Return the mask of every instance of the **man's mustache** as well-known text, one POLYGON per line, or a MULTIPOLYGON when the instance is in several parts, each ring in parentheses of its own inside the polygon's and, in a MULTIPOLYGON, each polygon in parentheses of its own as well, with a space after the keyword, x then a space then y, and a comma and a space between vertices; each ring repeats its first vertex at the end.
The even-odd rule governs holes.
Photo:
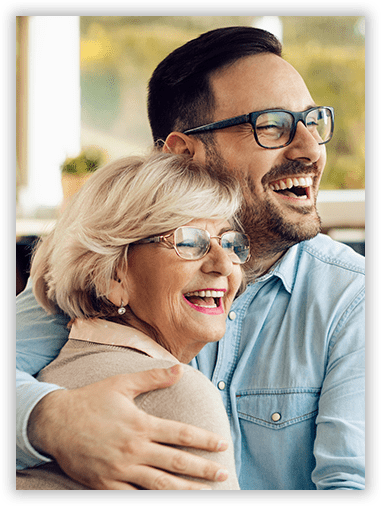
POLYGON ((316 163, 309 163, 309 164, 296 160, 291 160, 291 161, 283 163, 279 165, 272 168, 269 172, 265 174, 261 180, 262 184, 267 184, 278 179, 287 177, 288 176, 296 176, 300 174, 307 174, 317 175, 319 172, 319 170, 316 163))

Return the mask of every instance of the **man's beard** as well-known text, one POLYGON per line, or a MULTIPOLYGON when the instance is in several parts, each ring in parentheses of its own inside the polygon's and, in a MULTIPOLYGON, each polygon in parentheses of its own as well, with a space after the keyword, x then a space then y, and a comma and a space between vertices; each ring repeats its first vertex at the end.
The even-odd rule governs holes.
MULTIPOLYGON (((300 219, 292 221, 287 218, 288 213, 284 213, 274 203, 272 199, 266 197, 262 200, 257 200, 255 184, 252 175, 235 167, 229 167, 215 147, 209 144, 206 150, 206 162, 208 166, 212 166, 217 173, 226 172, 235 176, 240 183, 244 198, 244 203, 239 214, 239 219, 250 238, 252 259, 260 264, 261 260, 267 260, 285 251, 292 246, 298 243, 315 237, 321 230, 321 221, 316 209, 316 195, 311 206, 292 207, 293 212, 300 213, 300 219)), ((307 165, 299 161, 291 161, 272 168, 262 179, 261 183, 265 184, 278 179, 301 174, 318 174, 318 169, 315 164, 307 165)))

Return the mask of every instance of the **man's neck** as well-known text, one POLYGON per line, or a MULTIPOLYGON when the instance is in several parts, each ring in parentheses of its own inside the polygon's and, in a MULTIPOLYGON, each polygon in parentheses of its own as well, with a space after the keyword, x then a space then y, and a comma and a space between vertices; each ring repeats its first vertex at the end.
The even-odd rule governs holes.
POLYGON ((249 282, 251 282, 263 275, 267 273, 276 262, 285 254, 287 250, 286 250, 273 255, 270 257, 260 258, 253 256, 247 264, 247 269, 246 274, 249 282))

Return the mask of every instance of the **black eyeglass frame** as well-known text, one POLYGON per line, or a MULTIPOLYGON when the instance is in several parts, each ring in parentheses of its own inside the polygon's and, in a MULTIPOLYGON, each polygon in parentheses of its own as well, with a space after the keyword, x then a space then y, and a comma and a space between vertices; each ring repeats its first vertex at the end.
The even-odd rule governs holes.
POLYGON ((313 110, 326 109, 330 111, 331 121, 331 129, 329 137, 326 141, 317 143, 320 145, 328 143, 332 139, 334 128, 334 108, 329 106, 316 106, 305 111, 299 112, 295 112, 282 109, 271 109, 254 112, 215 122, 190 129, 181 132, 186 135, 199 133, 222 129, 246 123, 248 123, 252 126, 254 137, 258 145, 266 149, 279 149, 287 146, 294 140, 298 122, 301 121, 307 129, 306 118, 313 110), (290 136, 288 142, 280 146, 270 147, 262 145, 259 141, 256 130, 256 122, 258 117, 265 113, 273 113, 276 112, 284 112, 290 114, 293 118, 293 124, 290 132, 290 136))
MULTIPOLYGON (((225 232, 219 236, 211 236, 207 230, 202 230, 207 234, 209 238, 209 245, 207 249, 203 255, 197 258, 193 259, 188 259, 183 257, 178 250, 175 243, 173 243, 168 239, 176 233, 176 231, 182 228, 197 228, 195 227, 184 227, 179 227, 172 232, 166 235, 161 235, 145 238, 137 241, 132 244, 143 244, 158 243, 162 242, 169 247, 175 250, 176 254, 181 258, 185 260, 192 261, 199 260, 203 258, 207 255, 210 250, 211 244, 211 239, 217 239, 221 247, 222 236, 233 232, 239 234, 246 237, 248 242, 249 247, 248 249, 250 250, 250 239, 248 235, 242 232, 234 230, 229 231, 225 232)), ((231 262, 238 265, 242 265, 248 262, 251 257, 250 251, 249 251, 248 255, 244 262, 231 262)))

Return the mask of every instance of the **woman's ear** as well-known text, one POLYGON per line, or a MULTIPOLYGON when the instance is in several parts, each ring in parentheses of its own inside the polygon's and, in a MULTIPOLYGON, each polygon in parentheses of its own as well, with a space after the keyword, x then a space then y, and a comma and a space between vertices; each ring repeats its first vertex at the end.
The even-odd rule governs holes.
POLYGON ((125 287, 125 283, 122 282, 123 277, 122 277, 121 273, 117 272, 116 279, 111 280, 110 286, 110 290, 107 297, 115 306, 119 307, 122 305, 127 307, 129 300, 128 292, 125 287))

